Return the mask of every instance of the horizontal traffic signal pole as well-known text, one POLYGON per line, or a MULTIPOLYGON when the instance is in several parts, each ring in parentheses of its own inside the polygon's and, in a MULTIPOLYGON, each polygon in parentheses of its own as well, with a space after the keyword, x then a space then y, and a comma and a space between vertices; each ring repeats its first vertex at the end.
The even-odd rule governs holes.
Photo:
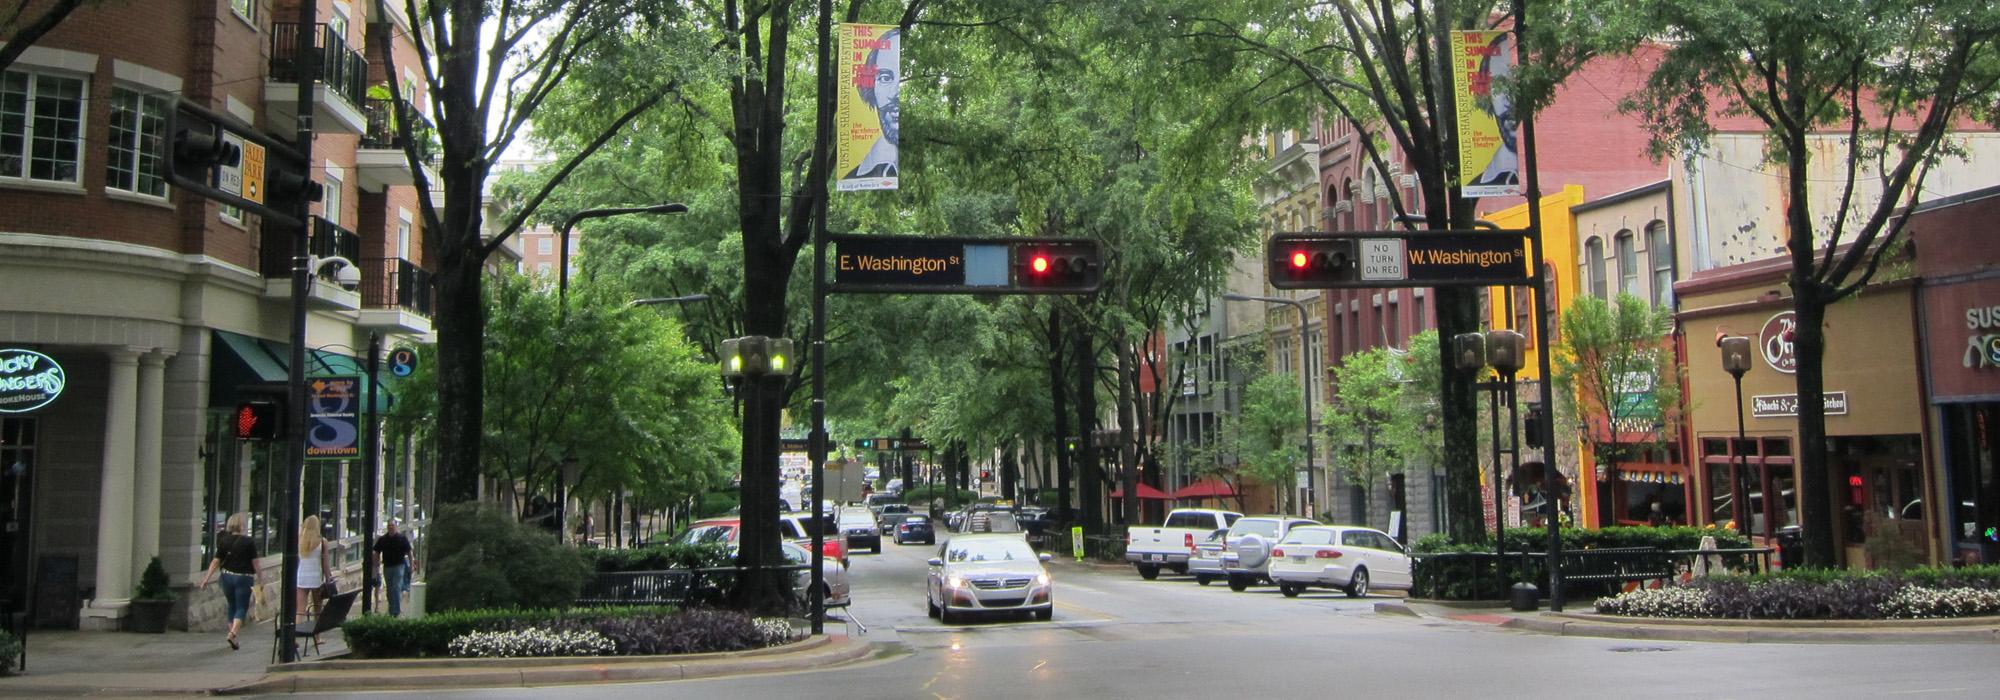
POLYGON ((1100 245, 1095 240, 1039 237, 987 237, 829 234, 834 247, 833 264, 834 278, 828 289, 834 293, 955 294, 1090 294, 1102 287, 1104 268, 1100 245))
POLYGON ((259 215, 265 221, 290 226, 303 226, 301 201, 319 201, 321 194, 319 184, 312 179, 306 157, 291 144, 272 138, 236 117, 180 99, 167 114, 166 137, 160 146, 168 181, 176 188, 259 215), (228 169, 236 179, 234 191, 224 187, 222 175, 228 169))
POLYGON ((1455 230, 1451 231, 1366 231, 1277 233, 1267 241, 1265 256, 1266 277, 1274 289, 1301 289, 1481 286, 1511 286, 1532 284, 1535 280, 1529 258, 1527 231, 1455 230))

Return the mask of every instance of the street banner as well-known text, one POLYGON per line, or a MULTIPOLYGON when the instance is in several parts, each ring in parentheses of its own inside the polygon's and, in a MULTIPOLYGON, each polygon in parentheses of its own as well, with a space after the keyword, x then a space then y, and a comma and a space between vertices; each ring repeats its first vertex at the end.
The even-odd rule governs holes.
POLYGON ((361 377, 357 375, 312 377, 307 385, 308 416, 306 458, 312 460, 335 460, 356 459, 361 456, 359 411, 361 404, 361 377))
POLYGON ((1462 195, 1470 198, 1518 195, 1522 192, 1517 130, 1519 123, 1511 97, 1498 82, 1511 77, 1515 51, 1513 35, 1505 30, 1452 31, 1451 45, 1462 195))
POLYGON ((837 81, 839 85, 836 121, 838 191, 898 189, 899 173, 900 55, 901 32, 895 25, 841 24, 838 32, 837 81))

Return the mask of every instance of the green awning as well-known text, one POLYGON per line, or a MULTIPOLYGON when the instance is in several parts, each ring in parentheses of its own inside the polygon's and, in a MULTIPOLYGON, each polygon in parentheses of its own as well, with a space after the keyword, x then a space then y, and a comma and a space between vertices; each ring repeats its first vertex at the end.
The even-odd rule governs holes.
MULTIPOLYGON (((281 394, 287 381, 290 355, 289 344, 216 329, 211 374, 211 406, 229 406, 247 397, 246 393, 265 395, 274 389, 281 394)), ((362 376, 365 390, 379 412, 387 412, 394 401, 393 390, 385 380, 379 389, 368 385, 366 367, 355 358, 327 350, 312 350, 307 355, 306 373, 308 377, 344 375, 362 376)), ((390 379, 384 367, 383 379, 390 379)))

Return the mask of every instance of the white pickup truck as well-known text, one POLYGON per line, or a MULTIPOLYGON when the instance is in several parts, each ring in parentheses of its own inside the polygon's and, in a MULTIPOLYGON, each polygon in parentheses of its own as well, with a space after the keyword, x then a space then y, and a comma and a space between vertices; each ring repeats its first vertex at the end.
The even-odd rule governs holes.
POLYGON ((1195 552, 1197 543, 1206 540, 1214 531, 1227 529, 1242 515, 1236 512, 1208 509, 1177 509, 1170 512, 1162 527, 1134 526, 1128 528, 1125 559, 1134 564, 1142 579, 1154 580, 1162 567, 1177 573, 1186 573, 1189 558, 1195 552))

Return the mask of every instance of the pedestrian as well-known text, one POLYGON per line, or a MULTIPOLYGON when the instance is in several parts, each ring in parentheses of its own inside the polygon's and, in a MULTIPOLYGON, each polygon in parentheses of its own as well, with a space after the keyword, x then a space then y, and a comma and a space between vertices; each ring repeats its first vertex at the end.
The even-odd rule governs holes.
POLYGON ((382 572, 382 577, 387 583, 385 591, 389 616, 399 617, 401 609, 401 595, 407 591, 417 565, 412 546, 407 537, 399 532, 398 521, 392 519, 386 525, 385 533, 377 538, 372 548, 373 555, 378 558, 377 570, 382 572))
POLYGON ((316 619, 318 606, 324 599, 320 588, 332 580, 332 571, 327 550, 321 532, 321 520, 316 514, 305 518, 301 525, 299 535, 299 560, 296 578, 295 604, 299 620, 316 619))
POLYGON ((261 572, 254 540, 245 535, 246 513, 235 513, 228 518, 223 532, 218 535, 214 547, 214 556, 198 588, 203 590, 220 570, 222 590, 226 603, 229 622, 226 641, 232 650, 241 649, 237 639, 241 626, 249 613, 254 589, 258 585, 261 572))

